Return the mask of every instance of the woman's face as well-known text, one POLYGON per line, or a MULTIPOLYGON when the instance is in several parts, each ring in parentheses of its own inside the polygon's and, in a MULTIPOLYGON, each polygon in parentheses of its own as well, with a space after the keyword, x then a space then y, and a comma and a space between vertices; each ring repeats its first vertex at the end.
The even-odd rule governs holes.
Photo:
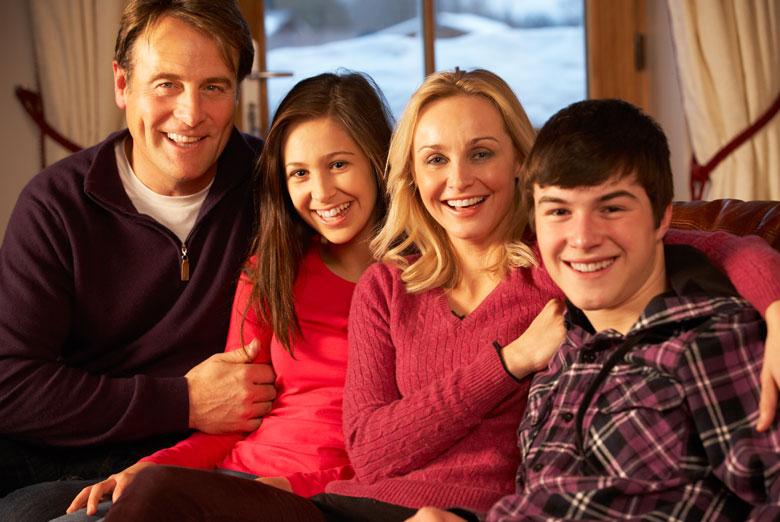
POLYGON ((513 205, 518 204, 515 188, 520 168, 511 139, 506 130, 500 113, 488 100, 480 96, 457 95, 432 102, 421 111, 414 134, 412 151, 414 178, 424 205, 428 212, 443 228, 456 248, 466 244, 480 249, 491 248, 503 241, 505 223, 513 205))
POLYGON ((329 116, 295 123, 288 129, 283 148, 283 159, 288 191, 294 207, 304 221, 331 243, 343 245, 356 239, 365 239, 370 232, 377 192, 369 160, 342 126, 329 116))

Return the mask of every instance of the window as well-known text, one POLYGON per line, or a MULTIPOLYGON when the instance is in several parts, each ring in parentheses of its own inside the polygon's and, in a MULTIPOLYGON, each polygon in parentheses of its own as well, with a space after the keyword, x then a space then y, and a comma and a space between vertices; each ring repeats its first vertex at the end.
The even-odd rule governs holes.
POLYGON ((427 69, 486 68, 502 76, 514 89, 535 125, 539 126, 553 113, 569 103, 586 97, 585 46, 582 0, 396 0, 389 2, 382 0, 243 0, 244 13, 253 12, 253 32, 259 39, 260 70, 272 71, 244 88, 243 128, 259 134, 283 96, 298 80, 341 67, 363 72, 372 76, 384 93, 394 114, 399 116, 407 100, 422 80, 427 69), (281 76, 273 72, 290 72, 290 76, 281 76))

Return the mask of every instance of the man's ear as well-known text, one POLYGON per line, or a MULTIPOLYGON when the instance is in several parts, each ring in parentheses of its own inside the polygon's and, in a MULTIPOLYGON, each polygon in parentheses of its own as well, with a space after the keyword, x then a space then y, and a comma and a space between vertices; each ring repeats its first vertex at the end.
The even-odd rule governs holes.
POLYGON ((126 107, 126 96, 128 88, 128 77, 127 70, 122 67, 114 60, 112 64, 114 80, 115 102, 119 109, 124 110, 126 107))
POLYGON ((672 202, 666 208, 661 218, 661 220, 657 230, 656 236, 658 240, 662 240, 665 235, 670 227, 672 216, 672 202))

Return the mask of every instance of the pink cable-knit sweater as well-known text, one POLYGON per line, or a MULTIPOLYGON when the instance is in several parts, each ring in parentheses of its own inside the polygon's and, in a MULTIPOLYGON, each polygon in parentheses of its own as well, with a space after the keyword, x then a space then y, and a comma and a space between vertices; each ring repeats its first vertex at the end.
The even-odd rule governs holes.
MULTIPOLYGON (((485 513, 499 498, 514 491, 514 476, 519 460, 515 432, 525 409, 529 378, 518 383, 505 372, 492 342, 506 345, 521 334, 549 299, 563 296, 543 269, 515 270, 480 305, 462 320, 453 315, 441 288, 417 294, 407 293, 396 268, 376 263, 364 274, 354 293, 349 324, 349 362, 344 401, 344 429, 347 448, 356 476, 350 480, 329 483, 327 493, 370 498, 410 507, 431 505, 443 508, 458 506, 485 513)), ((760 310, 780 297, 780 255, 759 238, 738 238, 721 233, 670 231, 666 243, 688 243, 700 249, 730 276, 738 290, 760 310)))

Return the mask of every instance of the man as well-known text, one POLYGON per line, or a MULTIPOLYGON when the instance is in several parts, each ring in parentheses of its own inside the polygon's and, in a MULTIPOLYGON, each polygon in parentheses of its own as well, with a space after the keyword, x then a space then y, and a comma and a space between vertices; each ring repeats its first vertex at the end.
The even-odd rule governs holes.
MULTIPOLYGON (((212 433, 255 430, 273 398, 273 373, 268 365, 253 364, 256 346, 222 355, 229 319, 233 290, 252 235, 253 218, 251 173, 261 142, 238 132, 233 125, 240 81, 250 72, 253 55, 251 36, 234 0, 132 0, 123 13, 113 65, 116 104, 125 111, 128 129, 43 171, 23 190, 8 226, 0 256, 0 496, 28 484, 65 478, 92 479, 110 474, 195 429, 212 433)), ((62 494, 68 502, 83 484, 62 494)))
MULTIPOLYGON (((666 137, 653 121, 629 104, 618 100, 592 100, 574 104, 558 113, 543 127, 526 163, 528 187, 532 190, 536 233, 545 268, 568 297, 567 338, 547 370, 534 377, 527 410, 518 432, 522 461, 517 477, 517 493, 498 502, 487 517, 491 522, 546 519, 633 520, 770 520, 780 515, 780 430, 776 421, 762 434, 753 427, 758 416, 759 382, 766 326, 758 313, 735 295, 727 280, 689 247, 663 247, 662 239, 671 221, 672 180, 666 137)), ((419 512, 415 520, 459 520, 450 513, 427 509, 419 512)))

